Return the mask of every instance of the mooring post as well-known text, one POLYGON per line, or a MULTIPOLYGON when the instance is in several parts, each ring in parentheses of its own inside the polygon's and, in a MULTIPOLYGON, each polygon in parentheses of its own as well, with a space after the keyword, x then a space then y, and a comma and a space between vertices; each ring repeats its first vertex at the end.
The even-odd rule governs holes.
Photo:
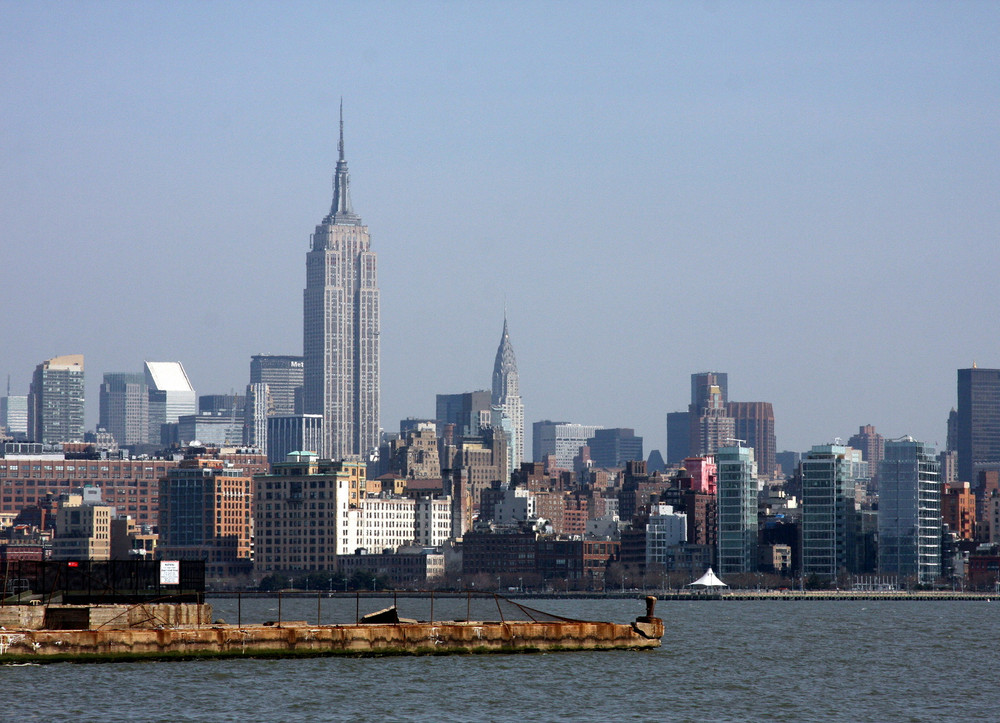
POLYGON ((241 596, 242 594, 240 590, 238 593, 238 629, 242 629, 242 608, 241 601, 242 603, 241 596))
POLYGON ((433 623, 434 619, 434 592, 435 591, 431 590, 430 595, 430 623, 433 623))
POLYGON ((360 589, 356 593, 356 624, 360 624, 360 589))
POLYGON ((321 626, 321 592, 317 592, 317 626, 321 626))
POLYGON ((282 614, 282 594, 280 590, 278 592, 278 618, 277 625, 280 629, 281 626, 282 614))

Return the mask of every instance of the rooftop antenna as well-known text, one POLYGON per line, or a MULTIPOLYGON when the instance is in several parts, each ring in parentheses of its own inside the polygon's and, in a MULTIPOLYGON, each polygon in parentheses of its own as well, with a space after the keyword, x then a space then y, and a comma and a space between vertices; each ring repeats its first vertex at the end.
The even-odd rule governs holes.
POLYGON ((339 135, 338 152, 339 150, 339 160, 344 162, 344 133, 343 110, 343 100, 341 95, 340 102, 340 112, 339 135))

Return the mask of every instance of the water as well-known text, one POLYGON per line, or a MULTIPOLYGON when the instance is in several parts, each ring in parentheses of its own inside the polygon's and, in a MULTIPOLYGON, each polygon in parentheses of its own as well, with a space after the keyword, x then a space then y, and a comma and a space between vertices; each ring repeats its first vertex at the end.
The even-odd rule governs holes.
MULTIPOLYGON (((500 720, 753 721, 991 721, 1000 719, 1000 706, 993 682, 1000 663, 1000 606, 997 602, 827 601, 661 601, 656 609, 667 625, 663 647, 656 651, 358 659, 249 660, 0 667, 1 720, 256 721, 457 721, 500 720)), ((640 600, 545 600, 530 604, 568 617, 626 622, 644 611, 640 600)), ((282 600, 282 618, 316 621, 316 600, 282 600)), ((276 618, 276 599, 244 601, 244 621, 276 618)), ((354 617, 354 599, 324 602, 323 615, 354 617)), ((212 600, 217 615, 235 623, 235 600, 212 600)), ((386 600, 362 600, 362 614, 386 605, 386 600)), ((446 604, 436 601, 435 619, 446 604)), ((464 617, 465 601, 456 604, 464 617)))

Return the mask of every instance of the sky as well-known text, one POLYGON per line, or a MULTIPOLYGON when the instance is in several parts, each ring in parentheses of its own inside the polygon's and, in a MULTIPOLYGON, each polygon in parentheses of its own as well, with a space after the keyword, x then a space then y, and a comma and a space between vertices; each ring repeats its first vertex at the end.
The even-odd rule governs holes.
POLYGON ((141 370, 143 360, 181 360, 199 395, 244 389, 252 353, 301 354, 305 258, 311 233, 330 208, 341 97, 353 204, 370 229, 381 289, 382 427, 395 432, 402 417, 433 417, 435 394, 488 389, 506 307, 527 422, 548 419, 635 429, 649 450, 666 448, 665 414, 689 403, 690 373, 727 371, 732 400, 773 402, 778 449, 804 450, 872 425, 889 438, 907 434, 943 447, 947 414, 956 402, 956 368, 1000 366, 1000 335, 996 334, 1000 153, 1000 6, 992 2, 470 2, 100 2, 0 2, 0 387, 9 373, 12 394, 26 394, 34 365, 56 355, 82 353, 86 359, 88 427, 96 424, 102 373, 141 370))

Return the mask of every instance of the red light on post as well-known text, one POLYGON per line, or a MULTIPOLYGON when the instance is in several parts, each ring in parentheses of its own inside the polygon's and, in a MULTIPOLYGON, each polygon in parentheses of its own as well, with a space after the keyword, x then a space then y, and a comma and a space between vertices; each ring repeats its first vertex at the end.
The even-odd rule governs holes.
POLYGON ((75 561, 70 561, 67 563, 69 568, 70 567, 75 568, 79 566, 79 562, 75 561))

